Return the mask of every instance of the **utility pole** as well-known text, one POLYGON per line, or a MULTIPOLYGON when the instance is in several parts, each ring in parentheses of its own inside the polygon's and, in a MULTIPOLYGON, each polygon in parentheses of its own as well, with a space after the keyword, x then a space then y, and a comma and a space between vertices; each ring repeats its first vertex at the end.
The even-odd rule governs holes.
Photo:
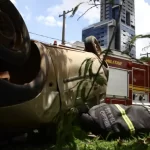
POLYGON ((147 58, 148 58, 150 54, 150 53, 146 52, 148 53, 142 54, 139 55, 141 56, 145 56, 146 54, 147 58))
POLYGON ((59 15, 59 17, 63 17, 63 21, 62 32, 62 45, 65 45, 65 28, 66 14, 67 14, 73 11, 73 8, 72 10, 65 12, 67 11, 63 11, 63 14, 59 15))

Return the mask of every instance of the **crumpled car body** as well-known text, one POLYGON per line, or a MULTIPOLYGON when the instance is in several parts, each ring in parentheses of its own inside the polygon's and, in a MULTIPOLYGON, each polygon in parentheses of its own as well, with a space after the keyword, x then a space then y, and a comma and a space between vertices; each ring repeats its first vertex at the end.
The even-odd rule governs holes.
MULTIPOLYGON (((90 78, 84 81, 84 77, 83 73, 79 77, 79 70, 83 61, 88 58, 92 58, 96 60, 93 62, 92 70, 96 73, 101 63, 99 59, 95 54, 83 51, 77 51, 60 47, 46 46, 38 42, 33 42, 35 49, 41 51, 41 61, 39 56, 36 59, 36 54, 32 56, 32 51, 31 54, 31 58, 22 67, 17 70, 16 68, 9 71, 10 77, 9 81, 1 79, 0 81, 1 87, 1 97, 2 99, 0 103, 0 122, 4 125, 5 123, 20 126, 22 123, 23 127, 26 123, 27 127, 29 124, 34 125, 38 124, 51 122, 61 109, 66 110, 75 106, 83 103, 82 98, 80 94, 76 98, 78 86, 79 87, 78 83, 83 80, 83 84, 86 82, 90 82, 90 78), (39 71, 35 70, 39 68, 39 71)), ((89 98, 94 101, 98 95, 105 94, 107 85, 100 86, 100 85, 96 83, 90 94, 89 98)), ((103 68, 99 72, 105 80, 107 80, 103 68)), ((88 92, 92 84, 87 84, 86 92, 88 92)), ((85 65, 84 65, 81 72, 83 72, 85 68, 85 65)), ((81 92, 82 88, 79 90, 81 92)))
MULTIPOLYGON (((10 18, 10 22, 11 20, 14 25, 14 29, 16 36, 16 40, 12 39, 13 41, 7 39, 0 41, 0 49, 3 53, 2 56, 0 52, 0 71, 1 75, 0 82, 0 128, 7 128, 11 127, 24 128, 29 128, 27 127, 36 128, 41 126, 41 125, 53 122, 58 113, 62 110, 64 111, 81 104, 92 101, 95 105, 100 98, 99 96, 106 95, 108 66, 106 62, 98 73, 101 81, 102 79, 104 83, 102 85, 97 81, 91 91, 87 100, 85 97, 90 89, 93 79, 93 75, 96 74, 98 69, 102 63, 102 59, 92 52, 94 50, 83 51, 71 48, 66 47, 49 45, 42 43, 38 41, 30 40, 28 32, 24 22, 21 17, 11 18, 11 14, 7 13, 8 9, 15 12, 18 16, 18 13, 13 4, 9 1, 4 0, 0 7, 2 7, 3 13, 7 14, 10 18), (21 28, 15 24, 21 20, 24 27, 25 28, 21 28), (19 41, 19 37, 23 39, 19 41)), ((3 34, 0 34, 1 38, 3 38, 3 34)), ((2 30, 8 30, 6 28, 2 30)))

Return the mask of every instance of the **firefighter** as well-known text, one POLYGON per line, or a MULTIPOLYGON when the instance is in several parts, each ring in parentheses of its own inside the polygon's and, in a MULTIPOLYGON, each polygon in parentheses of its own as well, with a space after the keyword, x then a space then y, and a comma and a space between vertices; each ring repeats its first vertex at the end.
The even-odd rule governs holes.
POLYGON ((96 135, 101 135, 102 137, 106 137, 109 135, 114 138, 114 137, 118 138, 119 137, 127 137, 131 135, 135 135, 139 133, 146 133, 150 132, 150 122, 146 121, 150 119, 150 107, 141 105, 134 105, 128 106, 116 104, 109 104, 104 103, 97 105, 88 110, 89 109, 84 109, 84 111, 80 112, 79 119, 80 124, 82 129, 88 132, 91 132, 96 135))

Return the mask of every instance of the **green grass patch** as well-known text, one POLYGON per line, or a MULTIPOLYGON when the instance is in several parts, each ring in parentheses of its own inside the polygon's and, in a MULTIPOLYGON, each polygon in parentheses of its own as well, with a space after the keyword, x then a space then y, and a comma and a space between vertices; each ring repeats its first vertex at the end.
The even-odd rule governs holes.
POLYGON ((104 139, 103 137, 94 136, 94 134, 92 137, 81 129, 78 124, 78 120, 74 119, 77 118, 72 116, 75 116, 71 113, 69 113, 62 119, 65 121, 61 122, 61 129, 58 133, 58 137, 56 146, 53 147, 53 149, 58 150, 150 150, 150 135, 148 134, 141 134, 137 137, 131 137, 124 139, 119 139, 121 138, 111 140, 107 141, 108 137, 104 139))
POLYGON ((108 141, 100 137, 90 137, 83 131, 79 128, 77 127, 73 127, 73 136, 72 138, 68 137, 68 139, 66 136, 66 142, 65 142, 59 147, 55 147, 55 149, 61 150, 150 150, 150 142, 149 137, 145 135, 143 138, 133 138, 122 140, 118 138, 118 140, 114 140, 108 141))
POLYGON ((56 143, 55 145, 50 144, 50 139, 46 138, 46 144, 43 137, 40 137, 40 139, 36 140, 36 137, 31 138, 35 141, 34 144, 35 142, 34 146, 32 140, 29 145, 29 143, 25 144, 11 144, 13 145, 8 144, 6 148, 0 148, 0 149, 5 150, 32 150, 150 150, 150 134, 141 134, 137 137, 131 137, 127 139, 121 139, 119 138, 110 140, 108 137, 104 138, 100 136, 90 135, 84 131, 79 127, 78 122, 75 118, 75 116, 71 114, 64 114, 66 115, 61 115, 61 118, 59 118, 59 122, 57 132, 58 130, 56 143), (43 138, 44 143, 40 144, 43 138))

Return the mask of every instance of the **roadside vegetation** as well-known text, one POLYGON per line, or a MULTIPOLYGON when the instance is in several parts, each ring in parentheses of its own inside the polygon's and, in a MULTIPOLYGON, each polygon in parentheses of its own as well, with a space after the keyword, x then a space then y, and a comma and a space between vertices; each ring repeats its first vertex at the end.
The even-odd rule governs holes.
MULTIPOLYGON (((56 145, 59 150, 63 147, 65 146, 65 149, 80 150, 131 150, 150 150, 150 138, 149 134, 145 135, 141 135, 137 137, 130 137, 127 139, 120 139, 118 136, 118 139, 116 139, 108 140, 108 138, 104 139, 104 138, 99 136, 99 137, 93 135, 92 137, 89 137, 88 134, 83 131, 77 126, 72 126, 72 124, 70 124, 66 129, 72 129, 71 130, 73 131, 68 133, 72 133, 71 136, 67 136, 66 134, 67 140, 65 137, 65 140, 59 139, 57 145, 56 145), (72 140, 67 143, 64 142, 68 140, 67 139, 72 140), (62 147, 60 146, 63 145, 62 147)), ((107 56, 111 50, 110 51, 110 46, 115 35, 117 28, 118 23, 119 25, 119 21, 122 9, 122 5, 126 0, 122 0, 122 4, 115 4, 115 1, 113 0, 109 0, 108 4, 109 3, 115 6, 115 5, 119 5, 119 13, 118 17, 116 21, 116 26, 114 29, 114 31, 110 41, 108 47, 105 51, 104 58, 102 64, 99 68, 97 72, 97 75, 100 70, 107 56)), ((122 52, 128 54, 129 56, 132 49, 135 44, 136 39, 150 38, 150 34, 146 34, 148 35, 135 35, 129 43, 128 43, 126 51, 122 52)), ((87 2, 87 3, 92 6, 82 14, 78 19, 80 19, 82 16, 93 8, 103 4, 100 3, 100 0, 87 0, 87 2)), ((80 5, 84 5, 85 2, 81 2, 74 8, 71 17, 73 17, 75 15, 78 10, 80 6, 80 5)), ((94 80, 93 78, 93 83, 91 84, 91 88, 87 94, 88 95, 84 95, 83 99, 85 98, 87 99, 90 92, 93 87, 94 83, 97 82, 97 76, 95 76, 94 80)), ((142 61, 148 62, 150 59, 150 58, 147 58, 143 57, 139 59, 142 61)), ((65 134, 68 131, 63 131, 65 132, 58 132, 61 133, 65 133, 63 134, 57 134, 59 135, 58 137, 65 134)), ((104 84, 104 82, 99 80, 100 81, 99 84, 104 84)), ((62 127, 62 129, 65 129, 65 128, 66 127, 62 127)), ((88 61, 85 63, 89 63, 88 61)), ((66 123, 65 121, 64 124, 66 123)))
POLYGON ((116 139, 112 140, 106 139, 110 137, 108 137, 105 139, 102 137, 98 136, 90 135, 86 133, 77 126, 70 126, 70 128, 69 132, 68 132, 65 130, 63 131, 69 133, 70 134, 66 134, 65 132, 65 139, 63 135, 63 138, 61 142, 56 144, 57 145, 51 144, 50 145, 50 141, 47 138, 47 142, 41 143, 40 138, 39 140, 35 139, 32 139, 31 143, 19 144, 18 143, 14 144, 9 144, 0 149, 3 150, 21 150, 19 149, 26 150, 150 150, 150 136, 149 134, 145 135, 140 134, 142 135, 139 137, 131 137, 127 139, 116 139))
POLYGON ((150 62, 150 57, 141 57, 140 60, 146 62, 150 62))

